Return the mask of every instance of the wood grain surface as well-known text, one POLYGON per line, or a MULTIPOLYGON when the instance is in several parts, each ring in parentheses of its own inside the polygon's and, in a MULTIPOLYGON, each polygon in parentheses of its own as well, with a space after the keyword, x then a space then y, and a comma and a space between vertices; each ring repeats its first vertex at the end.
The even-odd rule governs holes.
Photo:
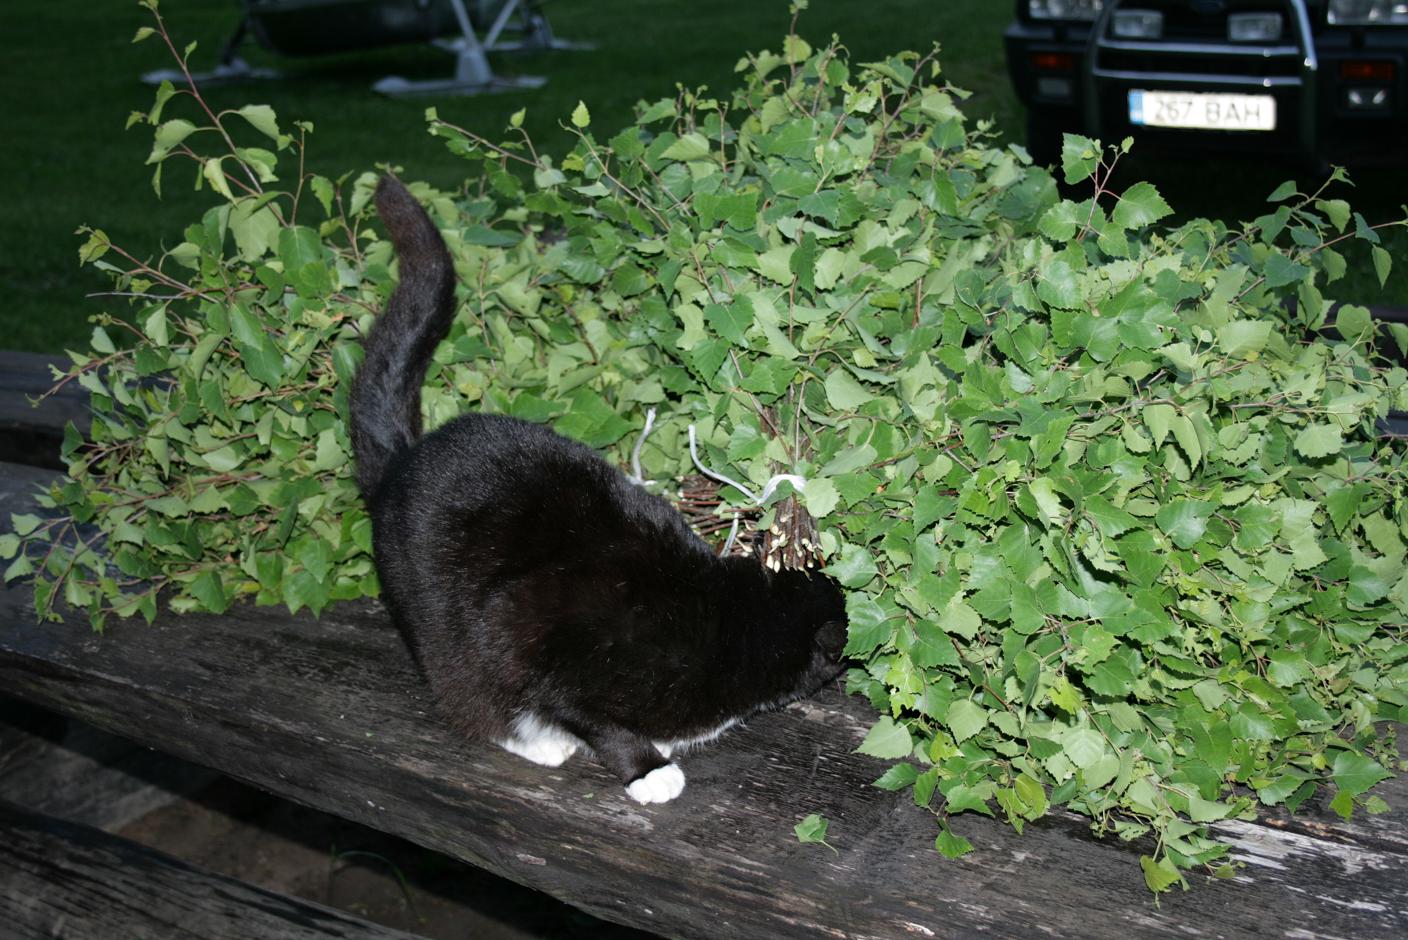
MULTIPOLYGON (((1381 785, 1390 813, 1346 822, 1320 808, 1217 828, 1243 866, 1230 882, 1194 875, 1192 892, 1167 894, 1158 905, 1144 887, 1137 857, 1151 846, 1092 839, 1085 819, 1059 810, 1018 835, 1001 822, 969 814, 954 821, 977 850, 957 861, 943 860, 932 848, 937 826, 909 797, 870 786, 888 764, 853 753, 875 716, 868 703, 831 688, 816 698, 758 718, 680 761, 688 783, 681 798, 660 806, 638 807, 599 765, 579 755, 555 771, 530 764, 491 745, 461 739, 440 721, 400 639, 375 601, 336 605, 319 618, 239 604, 221 616, 161 614, 155 625, 120 621, 99 637, 80 619, 59 625, 34 623, 27 584, 0 593, 0 689, 312 806, 404 837, 552 894, 605 918, 673 936, 697 938, 1054 936, 1095 938, 1218 937, 1368 938, 1408 936, 1408 777, 1381 785), (829 841, 837 850, 797 843, 791 826, 813 811, 830 819, 829 841)), ((40 471, 0 467, 0 508, 18 508, 40 471)))
POLYGON ((204 767, 188 763, 36 707, 0 695, 0 794, 5 800, 42 814, 112 832, 153 811, 210 785, 220 776, 204 767), (58 727, 44 727, 44 719, 52 720, 58 727))
POLYGON ((410 940, 413 935, 377 925, 341 911, 244 884, 238 880, 207 872, 137 844, 79 824, 62 821, 0 802, 0 934, 7 938, 65 938, 69 940, 113 940, 118 937, 157 940, 410 940))

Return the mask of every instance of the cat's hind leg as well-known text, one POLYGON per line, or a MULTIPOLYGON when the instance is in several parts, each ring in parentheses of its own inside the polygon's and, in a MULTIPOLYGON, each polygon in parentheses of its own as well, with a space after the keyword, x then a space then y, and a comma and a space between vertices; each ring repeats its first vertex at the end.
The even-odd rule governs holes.
POLYGON ((594 728, 574 728, 592 749, 600 761, 626 785, 627 794, 638 803, 664 803, 678 797, 684 788, 685 778, 677 764, 669 762, 653 742, 639 735, 618 727, 594 728))
POLYGON ((531 712, 525 712, 513 720, 509 736, 498 742, 505 749, 532 762, 549 767, 558 767, 572 756, 583 743, 581 739, 557 725, 544 721, 531 712))

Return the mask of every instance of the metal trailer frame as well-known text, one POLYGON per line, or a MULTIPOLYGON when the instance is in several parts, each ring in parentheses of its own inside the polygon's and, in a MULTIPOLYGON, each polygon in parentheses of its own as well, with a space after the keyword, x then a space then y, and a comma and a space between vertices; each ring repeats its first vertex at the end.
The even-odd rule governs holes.
MULTIPOLYGON (((594 43, 567 41, 556 36, 539 0, 504 0, 481 40, 463 0, 435 0, 448 4, 460 31, 458 36, 431 38, 430 43, 455 55, 454 75, 444 79, 410 80, 397 76, 387 76, 372 84, 373 90, 393 97, 430 94, 473 95, 541 87, 548 80, 541 76, 498 76, 486 59, 489 52, 515 53, 560 50, 588 50, 596 48, 594 43)), ((256 80, 269 80, 287 78, 281 70, 251 66, 238 52, 250 33, 251 19, 258 14, 247 5, 235 32, 223 47, 216 66, 211 71, 192 73, 191 78, 201 85, 210 86, 256 80)), ((163 69, 144 73, 140 78, 147 84, 184 81, 186 75, 179 69, 163 69)), ((357 47, 349 46, 346 51, 356 51, 357 47)))

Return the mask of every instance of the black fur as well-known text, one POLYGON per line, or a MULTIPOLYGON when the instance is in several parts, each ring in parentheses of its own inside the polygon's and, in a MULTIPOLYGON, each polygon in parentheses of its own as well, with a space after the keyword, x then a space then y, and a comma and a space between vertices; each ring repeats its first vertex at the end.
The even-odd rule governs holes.
POLYGON ((515 718, 527 712, 580 738, 627 784, 667 762, 652 743, 691 739, 757 712, 810 694, 839 673, 846 618, 841 592, 830 579, 795 571, 770 572, 750 558, 717 558, 670 504, 633 484, 591 450, 538 425, 495 415, 467 414, 419 440, 420 387, 433 349, 448 331, 453 311, 454 272, 443 240, 421 207, 399 182, 387 176, 378 187, 375 202, 399 255, 401 281, 365 343, 367 354, 352 391, 352 430, 359 482, 372 514, 376 562, 387 607, 410 644, 445 714, 465 733, 500 741, 513 736, 515 718))

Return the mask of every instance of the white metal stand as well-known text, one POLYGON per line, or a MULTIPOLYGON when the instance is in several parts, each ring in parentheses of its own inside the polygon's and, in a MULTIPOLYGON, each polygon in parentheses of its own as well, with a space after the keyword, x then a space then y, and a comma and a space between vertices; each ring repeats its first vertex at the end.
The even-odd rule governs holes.
MULTIPOLYGON (((487 52, 522 52, 595 49, 595 44, 564 40, 555 36, 538 0, 506 0, 481 41, 463 0, 443 0, 451 7, 460 30, 459 37, 432 40, 433 44, 455 55, 455 75, 444 79, 412 80, 397 76, 388 76, 374 83, 373 91, 393 96, 438 94, 473 95, 541 87, 548 80, 542 76, 500 76, 495 74, 487 59, 487 52)), ((193 80, 205 87, 255 80, 270 80, 290 77, 280 70, 251 66, 237 53, 248 32, 248 19, 242 19, 238 30, 222 51, 219 62, 213 70, 191 74, 193 80)), ((184 82, 185 75, 178 69, 160 69, 141 75, 142 82, 155 85, 165 81, 184 82)))

